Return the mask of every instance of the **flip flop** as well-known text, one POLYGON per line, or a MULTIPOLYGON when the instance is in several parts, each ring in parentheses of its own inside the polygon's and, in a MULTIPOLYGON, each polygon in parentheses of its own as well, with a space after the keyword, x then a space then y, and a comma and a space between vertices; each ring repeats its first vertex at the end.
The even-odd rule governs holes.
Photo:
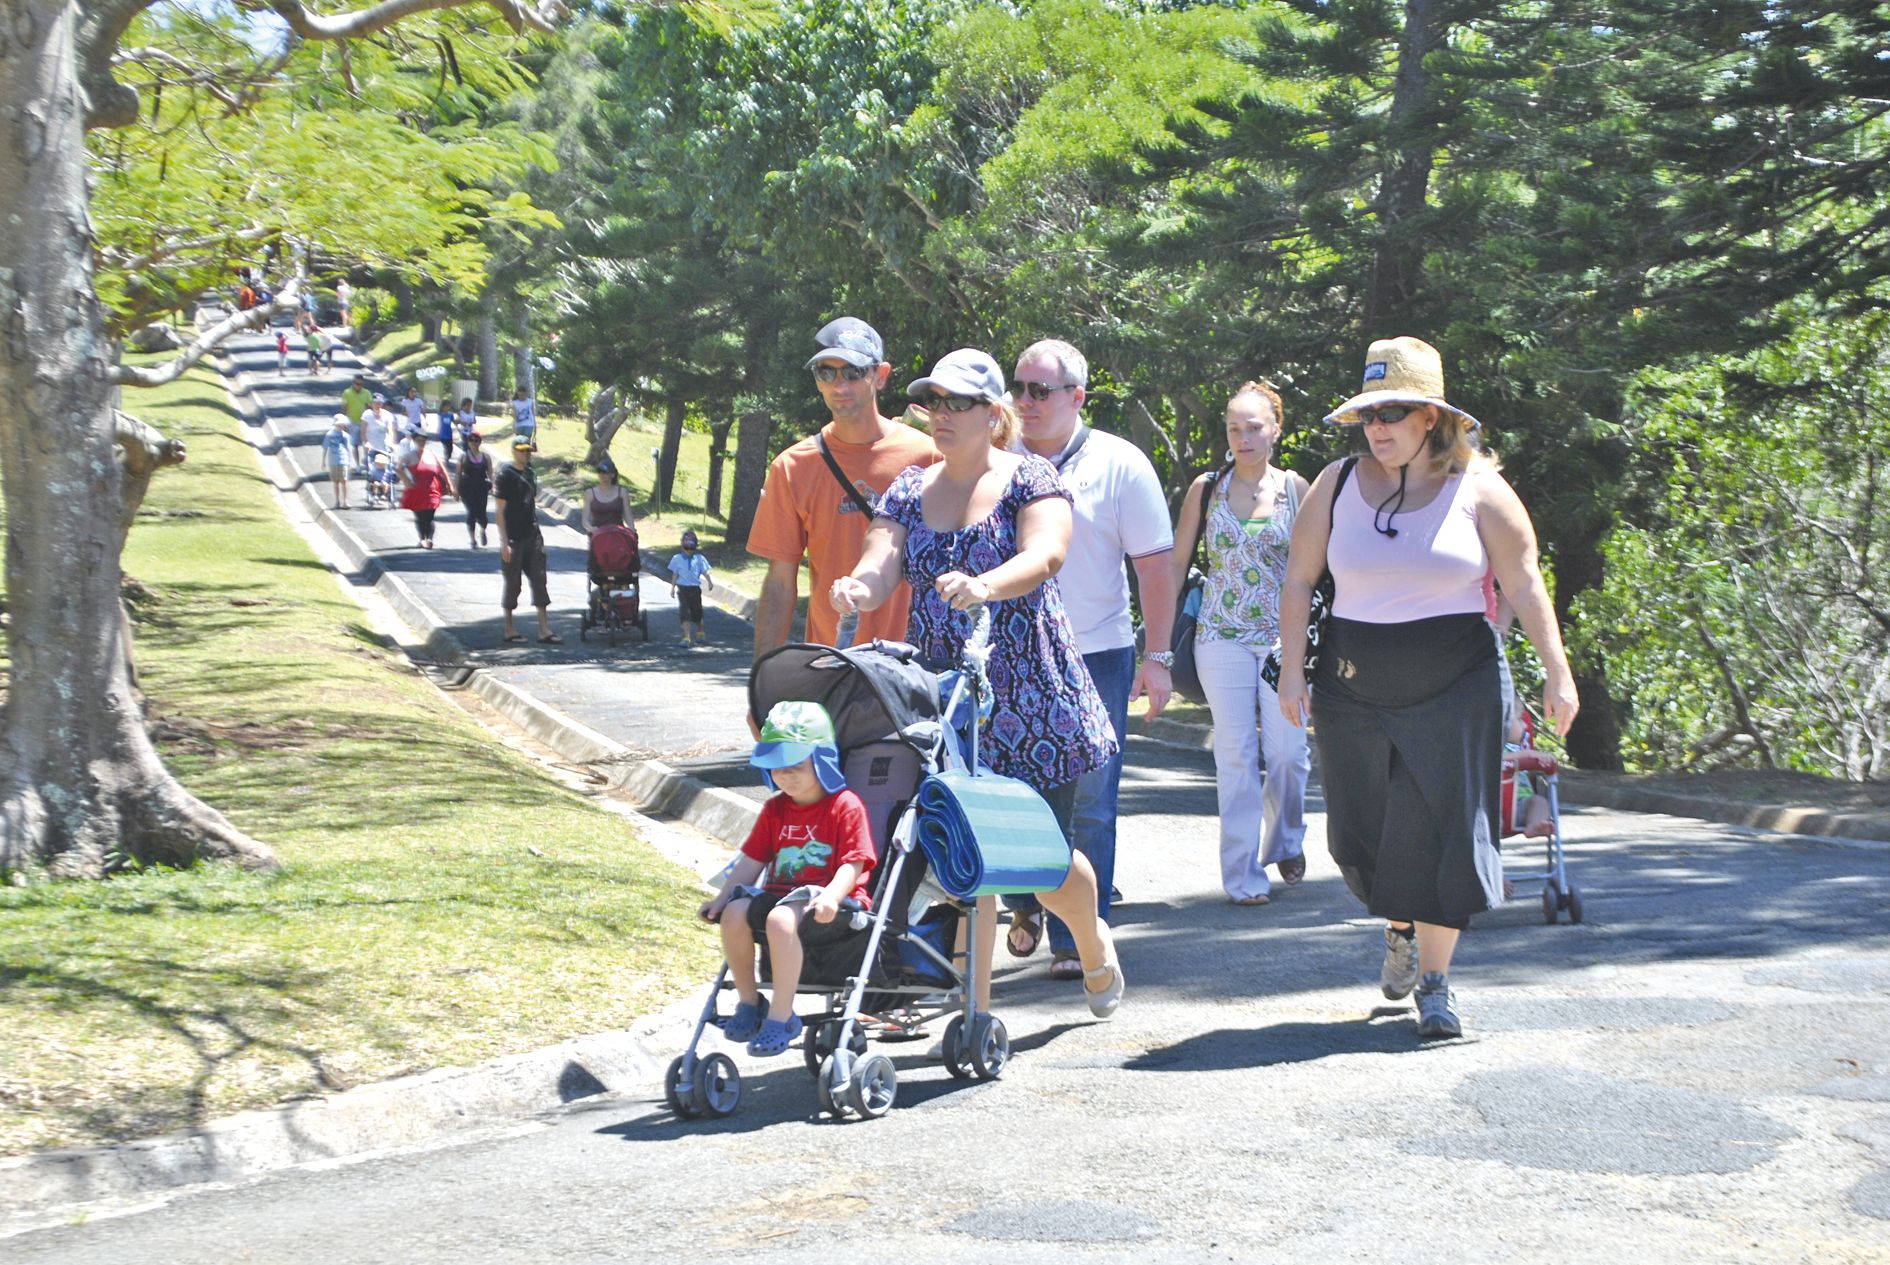
POLYGON ((1078 955, 1073 951, 1062 951, 1055 956, 1049 968, 1049 978, 1058 981, 1073 981, 1082 979, 1085 973, 1078 955))
POLYGON ((1303 880, 1306 869, 1306 861, 1303 853, 1284 860, 1278 863, 1278 871, 1283 882, 1289 885, 1296 884, 1303 880))
POLYGON ((1042 910, 1012 910, 1010 928, 1006 934, 1006 950, 1014 957, 1023 958, 1031 956, 1036 950, 1044 933, 1044 915, 1042 910), (1019 931, 1023 932, 1023 939, 1019 938, 1019 931))
POLYGON ((527 641, 526 634, 514 632, 510 634, 505 635, 504 640, 509 643, 523 643, 527 641))
POLYGON ((559 634, 551 633, 537 639, 540 644, 563 644, 563 639, 559 634))

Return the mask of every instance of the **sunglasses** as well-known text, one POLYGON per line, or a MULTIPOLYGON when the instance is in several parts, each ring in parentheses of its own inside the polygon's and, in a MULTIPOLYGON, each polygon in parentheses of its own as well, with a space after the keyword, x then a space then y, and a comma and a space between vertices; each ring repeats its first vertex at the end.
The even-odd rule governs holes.
POLYGON ((941 408, 953 413, 964 413, 986 402, 973 397, 953 396, 934 393, 923 397, 917 402, 929 410, 935 411, 941 408))
POLYGON ((812 371, 817 382, 828 384, 840 379, 850 382, 856 382, 866 378, 873 372, 873 366, 819 364, 812 371))
POLYGON ((1415 412, 1418 406, 1394 405, 1381 406, 1376 409, 1364 408, 1354 411, 1352 425, 1365 426, 1376 422, 1388 425, 1396 425, 1415 412))
POLYGON ((1009 388, 1013 396, 1028 394, 1031 399, 1038 402, 1046 401, 1054 392, 1077 389, 1077 384, 1048 384, 1015 380, 1010 383, 1009 388))

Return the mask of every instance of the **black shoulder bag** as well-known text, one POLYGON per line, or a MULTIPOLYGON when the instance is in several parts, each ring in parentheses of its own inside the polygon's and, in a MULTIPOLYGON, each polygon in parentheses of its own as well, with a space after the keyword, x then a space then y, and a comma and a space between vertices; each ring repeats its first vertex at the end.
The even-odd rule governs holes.
POLYGON ((1204 486, 1196 538, 1189 571, 1178 595, 1170 647, 1175 657, 1169 671, 1175 693, 1196 704, 1206 704, 1206 697, 1198 673, 1195 656, 1195 641, 1206 576, 1205 536, 1211 501, 1222 475, 1218 474, 1204 486))
MULTIPOLYGON (((1306 679, 1310 682, 1318 666, 1320 644, 1335 596, 1335 581, 1328 564, 1312 592, 1309 609, 1304 665, 1306 679)), ((1261 667, 1262 679, 1274 690, 1278 691, 1282 664, 1282 645, 1277 641, 1261 667)), ((1345 459, 1329 507, 1329 536, 1338 498, 1358 461, 1356 457, 1345 459)))

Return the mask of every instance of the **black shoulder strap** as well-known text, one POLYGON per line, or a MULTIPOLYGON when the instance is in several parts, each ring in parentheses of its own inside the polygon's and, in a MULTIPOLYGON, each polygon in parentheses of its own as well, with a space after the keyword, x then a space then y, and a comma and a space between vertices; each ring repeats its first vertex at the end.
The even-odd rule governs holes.
POLYGON ((1208 520, 1212 497, 1224 472, 1211 472, 1211 476, 1204 487, 1200 510, 1192 564, 1204 573, 1207 569, 1205 546, 1206 527, 1208 520))
POLYGON ((818 449, 834 478, 851 499, 860 512, 865 515, 869 523, 875 514, 874 507, 847 477, 830 450, 823 433, 817 432, 816 439, 818 449))
POLYGON ((1092 429, 1086 425, 1079 423, 1079 427, 1073 443, 1052 462, 1054 468, 1060 473, 1063 467, 1078 454, 1086 443, 1092 429))
POLYGON ((1335 486, 1332 501, 1329 507, 1329 522, 1328 527, 1330 532, 1336 516, 1336 504, 1338 497, 1359 461, 1359 457, 1349 457, 1344 461, 1339 478, 1335 486))

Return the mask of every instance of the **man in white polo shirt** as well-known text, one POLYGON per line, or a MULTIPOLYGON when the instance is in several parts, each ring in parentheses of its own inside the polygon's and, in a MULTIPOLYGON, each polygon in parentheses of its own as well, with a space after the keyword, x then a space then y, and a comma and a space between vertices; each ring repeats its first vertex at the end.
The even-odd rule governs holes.
MULTIPOLYGON (((1088 361, 1073 345, 1056 339, 1033 343, 1020 355, 1010 387, 1026 449, 1052 462, 1073 497, 1074 527, 1068 553, 1056 579, 1084 661, 1110 713, 1119 740, 1126 746, 1127 703, 1146 692, 1151 716, 1159 713, 1171 696, 1169 641, 1176 597, 1171 566, 1173 531, 1160 481, 1147 456, 1125 439, 1085 426, 1079 413, 1086 398, 1088 361), (1135 568, 1150 651, 1137 666, 1125 559, 1135 568)), ((1073 842, 1096 869, 1101 917, 1109 919, 1115 857, 1117 804, 1123 756, 1119 752, 1110 764, 1079 779, 1074 809, 1073 842)), ((1082 979, 1082 970, 1069 929, 1052 916, 1049 920, 1053 978, 1082 979)), ((1034 947, 1034 925, 1025 909, 1014 911, 1010 950, 1023 957, 1034 947)))

